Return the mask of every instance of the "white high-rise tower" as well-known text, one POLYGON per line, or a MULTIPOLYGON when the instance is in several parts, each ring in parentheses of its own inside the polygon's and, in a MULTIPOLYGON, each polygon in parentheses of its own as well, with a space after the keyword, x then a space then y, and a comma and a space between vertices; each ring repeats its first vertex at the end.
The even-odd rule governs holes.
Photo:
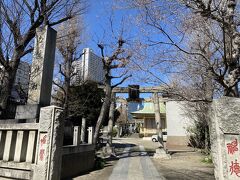
POLYGON ((77 75, 73 78, 72 83, 74 84, 78 84, 82 82, 89 81, 99 83, 103 83, 104 79, 104 74, 103 65, 101 57, 100 57, 93 53, 93 51, 89 48, 84 48, 83 51, 82 60, 80 61, 76 61, 73 63, 74 71, 77 75))

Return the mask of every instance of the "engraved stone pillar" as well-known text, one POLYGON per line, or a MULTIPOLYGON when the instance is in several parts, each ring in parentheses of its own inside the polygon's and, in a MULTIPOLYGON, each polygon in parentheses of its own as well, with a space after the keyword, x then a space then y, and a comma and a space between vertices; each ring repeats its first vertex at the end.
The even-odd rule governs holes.
POLYGON ((56 35, 57 35, 56 31, 51 28, 50 29, 47 25, 42 29, 37 29, 35 41, 35 45, 33 55, 33 60, 31 70, 30 82, 28 96, 28 104, 39 104, 42 106, 46 106, 50 105, 51 96, 52 82, 53 77, 54 61, 55 57, 56 39, 56 35))
POLYGON ((213 162, 215 167, 214 172, 216 180, 233 180, 240 179, 240 174, 238 170, 240 161, 240 148, 239 144, 240 140, 240 98, 223 97, 223 98, 213 101, 211 110, 209 114, 211 118, 210 123, 210 130, 211 150, 213 158, 213 162))
POLYGON ((61 108, 54 106, 49 106, 47 107, 41 108, 39 123, 40 123, 38 138, 38 147, 36 153, 36 165, 34 171, 34 175, 33 180, 59 180, 61 175, 62 152, 63 139, 63 135, 64 121, 61 114, 63 110, 61 108))

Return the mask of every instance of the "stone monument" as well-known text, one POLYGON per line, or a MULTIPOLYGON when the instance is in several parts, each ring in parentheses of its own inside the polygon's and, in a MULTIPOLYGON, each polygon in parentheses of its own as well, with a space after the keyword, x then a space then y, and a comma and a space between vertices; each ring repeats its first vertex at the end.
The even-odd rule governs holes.
POLYGON ((240 98, 223 97, 220 99, 214 100, 212 104, 210 114, 211 117, 210 126, 211 150, 213 158, 213 162, 215 167, 214 173, 217 180, 240 180, 240 148, 239 144, 240 140, 240 98))
POLYGON ((40 107, 42 107, 50 105, 51 97, 52 84, 54 64, 56 44, 56 35, 57 35, 56 31, 46 25, 44 28, 39 28, 36 30, 35 47, 34 45, 33 60, 31 70, 27 105, 22 105, 17 107, 15 119, 33 119, 39 117, 40 107))

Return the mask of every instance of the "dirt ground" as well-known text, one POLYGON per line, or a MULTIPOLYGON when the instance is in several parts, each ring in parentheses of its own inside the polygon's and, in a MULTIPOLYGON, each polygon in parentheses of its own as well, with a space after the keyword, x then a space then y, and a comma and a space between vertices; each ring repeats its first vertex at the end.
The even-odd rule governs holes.
POLYGON ((170 160, 160 160, 152 158, 152 160, 155 166, 160 173, 168 180, 215 180, 214 175, 213 164, 205 163, 201 162, 204 157, 200 152, 186 152, 184 153, 176 153, 172 155, 170 160))

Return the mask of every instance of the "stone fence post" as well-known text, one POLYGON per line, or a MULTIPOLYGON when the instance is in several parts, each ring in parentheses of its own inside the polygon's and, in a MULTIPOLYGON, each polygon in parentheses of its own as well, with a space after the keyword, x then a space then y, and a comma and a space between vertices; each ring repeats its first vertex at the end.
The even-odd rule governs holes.
POLYGON ((62 117, 62 108, 54 106, 50 106, 41 108, 40 113, 39 124, 39 128, 37 144, 36 159, 36 165, 34 171, 33 180, 59 180, 61 175, 62 154, 63 136, 64 120, 62 117))
POLYGON ((93 144, 93 139, 94 131, 93 127, 89 127, 88 130, 88 144, 93 144))
POLYGON ((210 113, 211 120, 210 121, 210 128, 211 150, 213 158, 213 162, 215 167, 214 172, 216 180, 233 180, 240 179, 240 148, 239 144, 240 138, 240 98, 223 97, 223 98, 213 101, 212 106, 210 113))
POLYGON ((80 127, 78 126, 74 126, 73 142, 73 146, 74 145, 78 146, 79 145, 81 140, 80 139, 80 127))

